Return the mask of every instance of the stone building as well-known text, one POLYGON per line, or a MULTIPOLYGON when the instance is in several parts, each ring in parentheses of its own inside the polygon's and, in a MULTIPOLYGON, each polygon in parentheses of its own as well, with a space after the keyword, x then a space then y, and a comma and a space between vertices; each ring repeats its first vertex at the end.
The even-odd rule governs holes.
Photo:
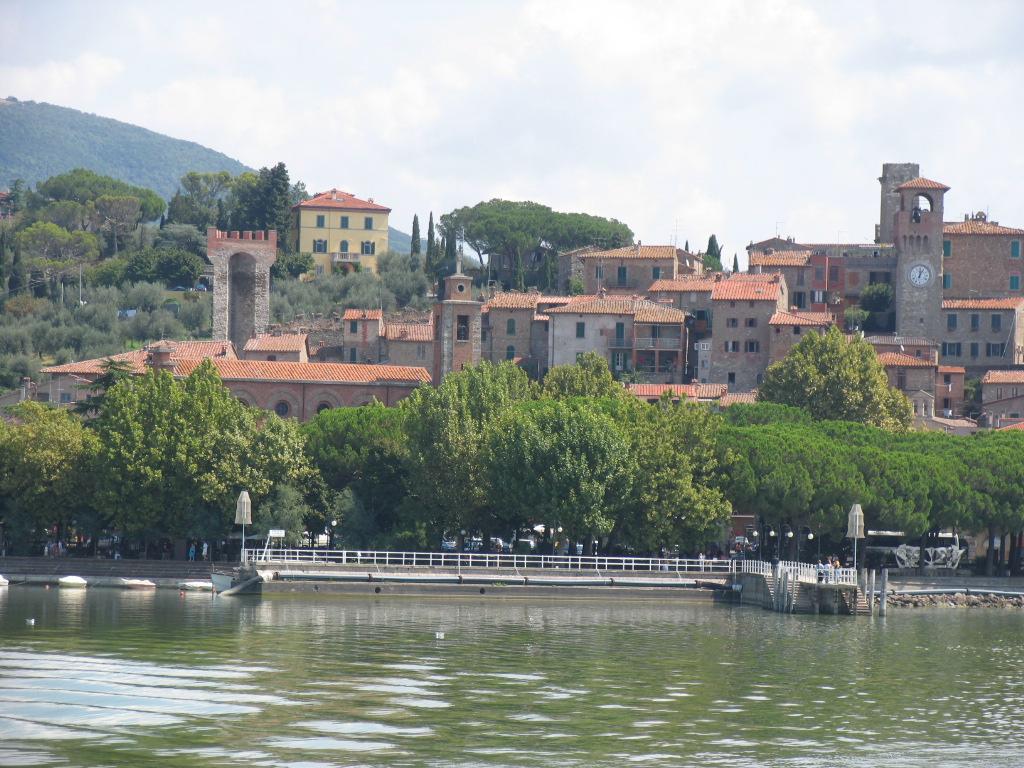
POLYGON ((940 358, 944 364, 961 365, 976 372, 994 367, 1024 364, 1024 297, 1015 298, 947 299, 941 302, 942 331, 938 336, 941 340, 940 358))
POLYGON ((204 360, 210 360, 226 386, 234 396, 251 406, 274 411, 280 416, 307 420, 326 408, 363 405, 376 401, 389 405, 395 404, 417 387, 429 382, 429 372, 421 367, 255 360, 238 360, 230 343, 218 342, 180 342, 162 341, 147 348, 104 358, 83 361, 42 369, 49 378, 40 398, 58 404, 67 405, 87 397, 87 386, 102 374, 104 363, 109 359, 125 361, 132 373, 142 374, 149 368, 168 370, 178 379, 187 376, 204 360))
POLYGON ((790 291, 789 307, 799 310, 809 309, 810 299, 810 287, 812 271, 810 264, 812 250, 778 251, 768 250, 764 252, 756 252, 749 255, 748 272, 753 273, 775 273, 782 274, 790 291))
POLYGON ((994 370, 986 372, 981 380, 981 411, 979 422, 990 428, 1001 428, 1018 423, 1024 423, 1024 370, 994 370))
POLYGON ((434 363, 432 368, 434 384, 439 384, 446 374, 479 363, 481 359, 482 337, 482 312, 483 304, 472 297, 472 279, 462 273, 460 259, 455 273, 444 278, 444 298, 433 306, 434 363))
POLYGON ((710 343, 710 373, 708 379, 709 383, 726 383, 731 391, 749 391, 760 385, 765 370, 770 361, 770 345, 772 332, 770 321, 777 312, 788 310, 788 292, 785 280, 781 275, 771 275, 768 280, 730 279, 720 281, 713 287, 711 295, 715 327, 710 343))
POLYGON ((242 359, 251 360, 302 362, 308 362, 307 334, 301 333, 270 333, 259 335, 248 340, 245 345, 241 355, 242 359))
POLYGON ((292 207, 292 248, 297 252, 311 255, 314 261, 314 274, 320 275, 352 270, 356 265, 372 272, 377 272, 377 257, 389 249, 389 215, 392 209, 376 203, 372 198, 364 200, 336 188, 318 194, 292 207))
POLYGON ((885 352, 878 355, 879 361, 885 367, 889 385, 903 392, 912 403, 915 418, 926 419, 935 417, 935 392, 938 364, 935 360, 923 357, 919 357, 897 352, 885 352))
POLYGON ((547 310, 550 326, 548 345, 549 367, 574 363, 581 354, 595 351, 607 360, 612 371, 617 375, 630 372, 641 374, 652 383, 684 383, 687 376, 687 314, 681 311, 646 299, 599 295, 585 297, 547 310))
POLYGON ((648 294, 653 300, 668 304, 693 316, 692 334, 694 342, 710 335, 713 331, 712 304, 711 296, 714 285, 724 277, 720 272, 696 277, 685 277, 655 281, 650 287, 648 294))
POLYGON ((583 265, 583 277, 585 293, 596 294, 602 290, 613 294, 640 295, 648 292, 652 284, 661 279, 673 279, 687 274, 700 275, 703 270, 702 262, 698 257, 674 246, 647 246, 638 244, 615 249, 582 253, 579 258, 583 265))
POLYGON ((834 323, 833 316, 825 312, 812 312, 796 310, 778 311, 773 314, 768 322, 770 329, 768 349, 769 349, 769 365, 785 358, 791 349, 803 339, 807 333, 825 333, 834 323))
POLYGON ((716 404, 727 394, 728 390, 727 386, 723 384, 702 384, 698 383, 682 384, 661 384, 631 383, 626 385, 627 390, 636 397, 651 404, 657 404, 666 393, 673 402, 678 402, 682 399, 693 402, 716 404))
POLYGON ((1024 295, 1022 288, 1024 229, 1008 227, 989 220, 984 211, 965 216, 962 222, 945 223, 943 231, 943 288, 945 298, 970 297, 1018 297, 1024 295))
POLYGON ((277 231, 221 231, 214 228, 207 228, 207 257, 213 268, 213 336, 214 340, 231 341, 237 349, 242 349, 250 338, 265 332, 269 321, 270 267, 275 263, 277 255, 277 231))
POLYGON ((584 286, 584 264, 582 256, 598 250, 597 246, 590 245, 559 253, 558 258, 557 290, 560 294, 569 295, 574 282, 584 286))
POLYGON ((540 378, 547 369, 548 360, 547 345, 549 319, 546 313, 550 308, 564 305, 581 297, 549 296, 536 291, 524 292, 505 291, 494 294, 483 306, 482 358, 496 364, 506 360, 515 360, 532 376, 540 378))
POLYGON ((434 328, 430 322, 401 322, 385 321, 384 326, 384 355, 382 362, 392 365, 405 366, 418 366, 426 368, 433 377, 434 352, 434 328))

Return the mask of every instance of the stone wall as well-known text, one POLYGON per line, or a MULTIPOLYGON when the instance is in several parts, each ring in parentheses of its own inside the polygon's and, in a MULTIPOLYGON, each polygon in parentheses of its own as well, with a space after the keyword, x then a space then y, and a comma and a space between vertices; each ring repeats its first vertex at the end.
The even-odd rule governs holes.
POLYGON ((275 230, 264 231, 221 231, 210 227, 207 231, 207 257, 213 268, 213 339, 232 341, 237 349, 242 349, 249 338, 266 331, 270 319, 269 302, 270 279, 269 270, 276 260, 277 234, 275 230))

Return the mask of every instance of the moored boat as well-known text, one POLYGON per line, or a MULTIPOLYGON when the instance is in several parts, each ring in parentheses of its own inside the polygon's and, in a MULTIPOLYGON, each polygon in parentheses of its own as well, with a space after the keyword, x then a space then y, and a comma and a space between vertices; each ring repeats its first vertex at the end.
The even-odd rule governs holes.
POLYGON ((64 576, 59 579, 58 583, 61 588, 86 588, 88 584, 87 580, 78 576, 64 576))
POLYGON ((149 589, 155 589, 156 585, 154 582, 146 579, 122 578, 119 583, 123 588, 140 590, 149 589))
POLYGON ((210 581, 183 581, 178 583, 179 590, 186 591, 204 591, 208 592, 214 590, 214 584, 210 581))

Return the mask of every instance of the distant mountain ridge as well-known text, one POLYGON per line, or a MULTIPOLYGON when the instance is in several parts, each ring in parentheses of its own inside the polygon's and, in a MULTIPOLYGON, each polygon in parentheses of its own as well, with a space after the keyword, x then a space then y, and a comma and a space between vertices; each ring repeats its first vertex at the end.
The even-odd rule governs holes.
MULTIPOLYGON (((0 189, 6 188, 13 179, 22 179, 32 185, 58 174, 77 168, 84 168, 136 185, 152 189, 168 201, 178 188, 180 178, 189 171, 227 171, 233 175, 253 170, 233 158, 194 142, 173 138, 141 127, 104 117, 42 102, 24 101, 9 97, 0 101, 0 189)), ((390 249, 406 253, 410 252, 411 236, 396 229, 389 228, 390 249)))

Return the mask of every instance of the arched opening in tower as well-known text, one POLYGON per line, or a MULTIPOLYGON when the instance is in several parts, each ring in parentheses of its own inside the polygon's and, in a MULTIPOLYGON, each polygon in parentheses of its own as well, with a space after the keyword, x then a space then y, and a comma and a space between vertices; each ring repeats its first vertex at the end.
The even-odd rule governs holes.
POLYGON ((229 338, 240 351, 255 332, 255 315, 256 261, 252 255, 245 253, 235 253, 229 259, 229 338))

